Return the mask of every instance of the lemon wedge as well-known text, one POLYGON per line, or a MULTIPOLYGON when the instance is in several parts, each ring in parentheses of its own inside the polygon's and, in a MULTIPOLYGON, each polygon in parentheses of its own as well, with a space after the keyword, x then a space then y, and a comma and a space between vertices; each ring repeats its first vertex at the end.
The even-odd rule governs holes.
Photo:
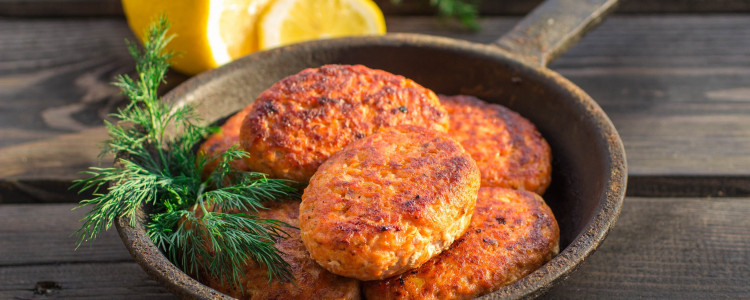
POLYGON ((386 30, 383 14, 375 3, 370 0, 274 0, 266 9, 259 18, 257 27, 260 49, 266 49, 308 40, 358 35, 384 34, 386 30))
POLYGON ((171 24, 170 33, 176 36, 166 48, 172 51, 178 54, 172 61, 172 67, 180 72, 191 75, 219 66, 237 58, 255 51, 259 49, 256 25, 259 16, 271 0, 189 0, 173 1, 151 0, 122 0, 123 8, 130 27, 138 38, 143 42, 147 27, 160 15, 165 14, 171 24))

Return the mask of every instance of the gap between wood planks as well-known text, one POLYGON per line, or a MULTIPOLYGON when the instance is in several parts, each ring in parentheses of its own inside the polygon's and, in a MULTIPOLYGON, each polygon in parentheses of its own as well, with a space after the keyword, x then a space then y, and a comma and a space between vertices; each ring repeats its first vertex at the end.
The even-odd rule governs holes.
MULTIPOLYGON (((631 197, 694 197, 698 198, 713 197, 750 197, 750 176, 675 176, 665 175, 641 176, 629 176, 626 196, 631 197)), ((0 179, 0 204, 49 203, 74 203, 91 197, 90 193, 78 194, 76 190, 68 189, 72 185, 72 181, 56 180, 42 180, 36 179, 22 180, 0 179)))
MULTIPOLYGON (((0 16, 23 17, 104 17, 121 16, 123 11, 119 0, 36 0, 32 1, 14 0, 0 0, 0 16)), ((716 0, 712 1, 680 0, 662 0, 658 1, 646 0, 631 0, 622 2, 616 12, 625 14, 640 13, 735 13, 750 11, 750 2, 743 0, 716 0)), ((498 1, 486 0, 481 2, 479 9, 482 16, 503 15, 524 15, 540 4, 543 0, 510 0, 498 1)), ((427 0, 419 0, 397 1, 401 4, 395 4, 393 0, 374 0, 386 15, 435 15, 435 8, 431 6, 427 0)))

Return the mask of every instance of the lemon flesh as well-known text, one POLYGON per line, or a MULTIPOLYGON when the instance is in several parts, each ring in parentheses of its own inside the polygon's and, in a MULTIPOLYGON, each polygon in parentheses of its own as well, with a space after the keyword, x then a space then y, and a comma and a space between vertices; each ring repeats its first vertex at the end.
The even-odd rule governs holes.
POLYGON ((122 0, 123 8, 130 27, 140 40, 144 42, 146 31, 150 24, 163 13, 171 24, 169 33, 175 35, 174 39, 167 46, 167 51, 174 51, 177 55, 172 61, 172 67, 180 72, 191 75, 216 67, 259 49, 255 25, 258 17, 270 0, 192 0, 170 1, 138 0, 122 0))
POLYGON ((308 40, 357 35, 384 34, 386 30, 384 18, 382 13, 375 3, 369 0, 276 0, 266 8, 258 21, 259 43, 261 49, 266 49, 308 40))

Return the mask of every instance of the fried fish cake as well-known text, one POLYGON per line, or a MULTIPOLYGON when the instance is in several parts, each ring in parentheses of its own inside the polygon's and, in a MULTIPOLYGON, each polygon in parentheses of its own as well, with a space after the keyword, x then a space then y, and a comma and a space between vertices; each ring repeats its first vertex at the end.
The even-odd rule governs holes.
MULTIPOLYGON (((239 299, 360 299, 359 282, 354 279, 342 277, 328 272, 311 259, 299 236, 299 230, 286 228, 285 230, 291 237, 277 241, 276 246, 282 253, 282 257, 290 266, 295 279, 295 283, 274 281, 269 283, 267 270, 252 262, 248 263, 244 270, 246 276, 242 283, 242 289, 230 287, 226 281, 222 282, 218 277, 208 280, 207 285, 223 293, 239 299)), ((268 209, 255 213, 259 218, 276 219, 298 227, 299 201, 286 201, 264 203, 268 209)))
POLYGON ((468 299, 492 292, 519 279, 535 270, 551 259, 558 252, 559 236, 559 228, 552 212, 539 195, 532 192, 499 188, 482 187, 479 191, 475 212, 470 226, 465 235, 456 240, 450 248, 419 267, 397 276, 380 281, 363 282, 363 292, 367 300, 382 299, 468 299))
POLYGON ((442 133, 415 126, 400 126, 386 129, 352 143, 326 161, 317 171, 304 191, 300 208, 300 227, 302 239, 313 259, 333 273, 362 280, 382 279, 418 266, 445 249, 466 230, 473 212, 479 186, 479 172, 474 162, 459 144, 442 133))
MULTIPOLYGON (((218 165, 220 155, 235 145, 239 146, 239 136, 241 124, 250 111, 252 105, 248 105, 247 107, 228 118, 224 124, 220 127, 220 131, 212 134, 201 144, 198 151, 199 155, 202 155, 209 160, 201 172, 202 177, 206 178, 215 170, 218 165)), ((249 171, 248 167, 242 159, 237 159, 230 162, 231 167, 239 171, 249 171)))
POLYGON ((448 112, 451 122, 450 128, 448 132, 450 136, 460 142, 476 162, 481 172, 481 187, 502 187, 532 191, 542 195, 551 182, 551 153, 549 145, 532 123, 515 112, 503 106, 495 104, 490 104, 471 96, 446 96, 440 95, 440 100, 448 112))
POLYGON ((323 161, 352 141, 362 138, 381 128, 404 124, 415 124, 445 132, 448 127, 447 114, 434 93, 409 79, 380 70, 375 70, 359 65, 326 65, 319 68, 306 70, 281 80, 259 95, 257 103, 242 125, 240 134, 241 146, 251 154, 246 163, 255 171, 266 173, 272 177, 307 182, 323 161))

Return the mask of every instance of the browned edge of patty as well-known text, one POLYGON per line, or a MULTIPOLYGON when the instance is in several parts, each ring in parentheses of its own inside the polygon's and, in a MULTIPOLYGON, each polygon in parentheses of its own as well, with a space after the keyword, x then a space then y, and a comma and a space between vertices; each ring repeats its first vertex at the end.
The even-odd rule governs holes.
MULTIPOLYGON (((250 111, 252 103, 240 111, 229 117, 224 124, 219 127, 219 132, 213 133, 207 137, 203 143, 199 146, 198 153, 208 160, 201 172, 202 179, 206 179, 218 167, 219 161, 221 155, 235 145, 239 148, 240 146, 239 140, 240 128, 242 123, 247 115, 250 111)), ((249 168, 241 158, 231 161, 230 166, 236 170, 241 171, 249 171, 249 168)))
POLYGON ((450 136, 459 141, 477 163, 481 173, 483 187, 501 187, 533 191, 541 195, 545 192, 551 181, 551 151, 549 145, 536 128, 534 124, 517 113, 501 105, 488 103, 475 97, 466 95, 452 96, 439 95, 440 100, 449 114, 451 126, 448 132, 450 136))
POLYGON ((441 131, 446 131, 448 126, 447 114, 434 93, 409 79, 380 70, 373 70, 361 65, 325 65, 319 68, 306 69, 279 81, 260 94, 253 109, 243 123, 240 133, 241 146, 251 154, 246 162, 253 170, 268 174, 272 177, 289 179, 301 182, 307 182, 323 161, 351 142, 369 135, 381 128, 405 124, 413 124, 432 128, 441 131))
POLYGON ((464 235, 453 243, 449 249, 417 268, 381 281, 362 282, 363 293, 368 300, 379 299, 468 299, 494 291, 519 279, 535 270, 548 261, 558 252, 559 242, 559 228, 551 210, 536 193, 500 188, 488 188, 482 187, 480 191, 471 225, 464 235))
MULTIPOLYGON (((223 293, 239 299, 360 299, 360 293, 359 282, 354 279, 342 277, 331 273, 320 267, 309 255, 300 238, 298 228, 283 228, 291 236, 277 241, 276 246, 281 252, 281 256, 290 266, 295 279, 294 283, 290 282, 269 281, 267 269, 249 260, 244 269, 245 278, 242 283, 242 288, 232 287, 224 280, 203 275, 203 283, 223 293)), ((299 207, 300 201, 281 201, 279 202, 265 202, 264 205, 267 209, 254 213, 257 218, 280 220, 294 226, 298 226, 299 207)))
POLYGON ((459 144, 442 133, 416 126, 407 125, 384 129, 377 133, 352 143, 326 161, 315 174, 304 192, 300 209, 300 226, 303 241, 314 259, 331 272, 364 280, 381 279, 420 265, 450 245, 468 226, 474 207, 479 186, 479 173, 474 162, 459 144))

